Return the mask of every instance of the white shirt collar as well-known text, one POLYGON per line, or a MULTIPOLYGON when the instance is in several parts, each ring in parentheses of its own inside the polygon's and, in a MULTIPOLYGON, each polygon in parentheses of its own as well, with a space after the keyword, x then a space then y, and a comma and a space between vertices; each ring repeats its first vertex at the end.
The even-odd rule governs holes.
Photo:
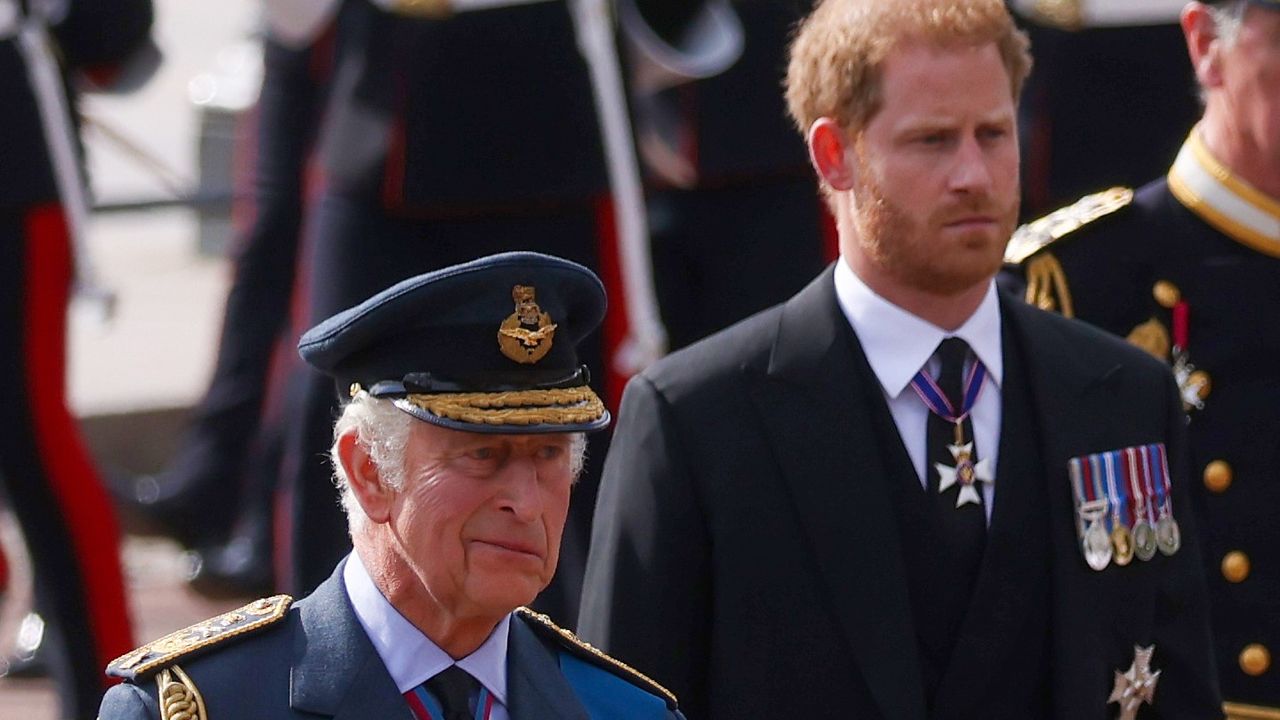
MULTIPOLYGON (((357 617, 400 692, 405 693, 454 664, 452 658, 398 612, 375 585, 357 553, 352 552, 347 559, 343 574, 343 581, 357 617)), ((506 661, 511 615, 507 614, 478 649, 455 663, 485 686, 498 703, 506 706, 507 674, 506 661)))
POLYGON ((993 279, 980 305, 970 318, 954 332, 949 332, 893 304, 873 291, 851 268, 842 256, 837 262, 834 274, 837 298, 841 309, 853 328, 871 367, 889 398, 895 398, 905 390, 914 376, 932 356, 943 339, 954 336, 965 340, 986 367, 991 380, 1000 388, 1003 377, 1003 364, 999 302, 993 279))

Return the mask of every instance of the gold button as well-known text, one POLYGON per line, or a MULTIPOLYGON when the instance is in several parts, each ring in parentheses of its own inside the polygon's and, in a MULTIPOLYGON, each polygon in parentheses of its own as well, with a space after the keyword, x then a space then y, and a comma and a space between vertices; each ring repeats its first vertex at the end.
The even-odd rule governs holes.
POLYGON ((1239 663, 1242 670, 1247 674, 1253 676, 1260 676, 1269 669, 1271 660, 1269 651, 1264 645, 1255 643, 1245 647, 1239 655, 1239 663))
POLYGON ((1206 399, 1210 394, 1212 387, 1211 379, 1208 373, 1202 370, 1197 370, 1189 374, 1187 382, 1188 386, 1198 387, 1197 393, 1200 399, 1206 399))
POLYGON ((1166 280, 1160 280, 1155 283, 1152 290, 1154 299, 1163 307, 1168 308, 1173 308, 1181 299, 1181 293, 1177 286, 1171 282, 1166 280))
POLYGON ((1233 480, 1233 472, 1231 466, 1225 460, 1213 460, 1205 466, 1203 474, 1203 481, 1206 488, 1215 493, 1223 493, 1229 488, 1233 480))
POLYGON ((1221 562, 1221 572, 1226 580, 1233 583, 1239 583, 1243 581, 1248 577, 1250 570, 1250 561, 1247 555, 1240 551, 1231 551, 1224 556, 1221 562))

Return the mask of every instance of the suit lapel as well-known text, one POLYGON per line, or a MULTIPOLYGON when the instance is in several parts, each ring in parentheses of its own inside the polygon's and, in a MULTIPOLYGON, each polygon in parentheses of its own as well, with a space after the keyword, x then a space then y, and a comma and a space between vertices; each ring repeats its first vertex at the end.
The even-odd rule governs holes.
POLYGON ((305 600, 300 602, 302 630, 297 637, 291 674, 291 705, 294 709, 342 720, 355 720, 359 718, 380 718, 412 720, 412 713, 355 616, 342 581, 344 561, 330 578, 305 600))
POLYGON ((508 708, 511 720, 589 720, 589 716, 566 679, 560 671, 558 656, 555 650, 544 644, 517 614, 511 621, 508 650, 508 708))
POLYGON ((883 716, 900 720, 924 720, 919 668, 901 551, 882 458, 870 415, 884 400, 852 330, 838 308, 831 269, 786 304, 782 312, 769 367, 764 376, 747 377, 751 393, 763 419, 800 522, 808 536, 843 631, 883 716))

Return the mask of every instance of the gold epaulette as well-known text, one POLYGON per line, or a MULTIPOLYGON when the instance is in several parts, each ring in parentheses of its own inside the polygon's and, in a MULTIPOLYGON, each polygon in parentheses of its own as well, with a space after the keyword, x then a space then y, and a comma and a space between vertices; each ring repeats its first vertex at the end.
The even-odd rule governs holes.
POLYGON ((553 640, 577 657, 581 658, 627 680, 654 695, 664 698, 673 710, 677 705, 677 698, 673 693, 642 673, 578 638, 573 632, 560 627, 547 616, 521 606, 516 611, 518 615, 530 621, 530 626, 540 634, 553 640))
POLYGON ((1019 264, 1055 241, 1089 223, 1123 208, 1132 202, 1134 193, 1130 187, 1114 187, 1104 191, 1085 196, 1071 205, 1058 209, 1043 217, 1019 227, 1013 234, 1007 247, 1004 259, 1006 263, 1019 264))
POLYGON ((293 601, 291 596, 284 594, 258 600, 235 610, 201 622, 170 634, 121 656, 109 664, 106 671, 108 675, 130 679, 140 678, 155 670, 174 664, 179 660, 236 638, 240 638, 275 624, 284 618, 293 601))

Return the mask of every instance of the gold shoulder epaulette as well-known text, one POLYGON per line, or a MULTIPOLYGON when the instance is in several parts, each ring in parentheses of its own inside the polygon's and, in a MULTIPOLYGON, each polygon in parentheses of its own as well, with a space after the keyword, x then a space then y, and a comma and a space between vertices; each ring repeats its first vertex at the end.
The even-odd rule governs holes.
POLYGON ((1085 196, 1071 205, 1058 209, 1043 217, 1019 227, 1013 234, 1007 247, 1004 259, 1006 263, 1019 264, 1053 242, 1089 223, 1123 208, 1132 202, 1134 193, 1130 187, 1114 187, 1104 191, 1085 196))
POLYGON ((673 693, 642 673, 578 638, 573 632, 560 627, 547 616, 521 606, 516 612, 522 617, 530 621, 529 625, 540 634, 553 640, 577 657, 581 658, 627 680, 657 696, 664 698, 673 710, 677 705, 677 698, 673 693))
POLYGON ((174 664, 179 660, 236 638, 240 638, 277 623, 284 618, 293 601, 291 596, 284 594, 258 600, 238 609, 201 622, 168 635, 134 650, 112 661, 107 668, 107 675, 129 679, 140 678, 157 669, 174 664))

